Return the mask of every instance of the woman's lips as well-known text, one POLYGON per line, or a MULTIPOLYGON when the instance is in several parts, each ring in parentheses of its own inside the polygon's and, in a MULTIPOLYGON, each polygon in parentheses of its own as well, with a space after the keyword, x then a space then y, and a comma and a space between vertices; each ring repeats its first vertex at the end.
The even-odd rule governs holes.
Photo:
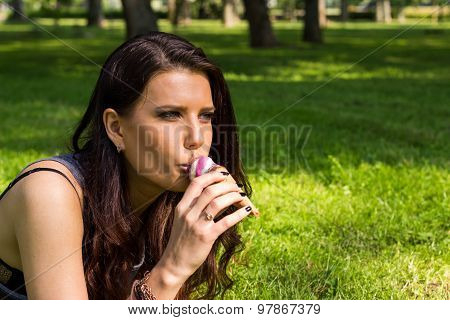
POLYGON ((182 164, 178 166, 182 169, 183 172, 188 173, 189 171, 189 165, 187 164, 182 164))
POLYGON ((190 162, 180 164, 178 165, 182 170, 184 172, 187 174, 188 174, 190 169, 191 165, 197 158, 192 158, 188 161, 190 162))

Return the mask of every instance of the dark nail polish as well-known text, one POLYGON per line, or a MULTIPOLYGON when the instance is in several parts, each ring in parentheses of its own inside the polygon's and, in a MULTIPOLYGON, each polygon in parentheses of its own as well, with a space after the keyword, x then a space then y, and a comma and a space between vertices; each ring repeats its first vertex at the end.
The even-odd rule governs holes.
POLYGON ((240 192, 240 195, 244 197, 247 195, 245 192, 240 192))
POLYGON ((237 183, 237 186, 241 188, 243 187, 243 184, 239 183, 237 183))
POLYGON ((230 174, 227 172, 221 171, 221 172, 223 175, 227 176, 230 174))
POLYGON ((248 212, 250 212, 252 210, 251 206, 248 206, 244 209, 248 212))

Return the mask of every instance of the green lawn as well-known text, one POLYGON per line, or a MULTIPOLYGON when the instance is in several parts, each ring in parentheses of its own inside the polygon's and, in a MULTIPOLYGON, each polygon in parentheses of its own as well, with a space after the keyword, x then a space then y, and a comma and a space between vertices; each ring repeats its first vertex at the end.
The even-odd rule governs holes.
MULTIPOLYGON (((280 48, 265 50, 248 49, 245 23, 225 31, 217 21, 195 21, 191 26, 174 31, 203 48, 208 55, 222 67, 229 84, 242 134, 243 159, 254 189, 254 201, 263 213, 260 219, 249 219, 241 225, 246 248, 237 258, 231 269, 235 287, 226 295, 226 299, 448 299, 450 278, 449 236, 450 232, 450 156, 450 61, 450 24, 378 25, 371 23, 332 24, 324 33, 326 44, 317 46, 299 42, 301 24, 275 23, 275 31, 282 44, 280 48), (309 128, 309 136, 300 135, 300 144, 285 132, 292 126, 309 128), (411 26, 413 27, 377 51, 378 47, 411 26), (263 125, 255 137, 247 127, 263 125), (278 114, 303 96, 303 101, 278 114)), ((61 152, 69 138, 77 120, 83 113, 100 68, 33 25, 0 25, 0 189, 3 190, 20 169, 33 160, 61 152)), ((86 30, 80 20, 63 20, 56 27, 50 19, 37 21, 67 44, 101 65, 109 53, 123 41, 123 25, 117 21, 104 30, 86 30)), ((162 31, 174 32, 166 21, 161 21, 162 31)))

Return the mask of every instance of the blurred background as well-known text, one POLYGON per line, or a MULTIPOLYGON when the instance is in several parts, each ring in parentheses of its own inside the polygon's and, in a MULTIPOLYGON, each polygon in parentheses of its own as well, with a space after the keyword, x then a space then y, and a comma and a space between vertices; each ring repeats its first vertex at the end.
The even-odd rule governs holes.
POLYGON ((86 109, 90 95, 106 57, 126 39, 136 34, 157 30, 178 34, 200 47, 222 69, 230 89, 239 125, 242 160, 253 187, 253 201, 262 213, 261 219, 248 219, 240 225, 246 248, 236 256, 228 271, 236 286, 225 296, 229 299, 449 299, 450 269, 450 205, 449 201, 450 179, 450 13, 448 1, 394 0, 355 1, 351 0, 121 0, 0 0, 0 190, 4 189, 24 166, 34 160, 64 152, 74 128, 86 109))
POLYGON ((232 27, 244 19, 248 21, 250 25, 251 46, 271 46, 276 43, 276 39, 272 33, 272 21, 304 21, 303 40, 313 42, 321 41, 321 28, 325 28, 328 22, 335 21, 347 22, 365 20, 388 24, 393 22, 404 23, 412 19, 425 18, 434 23, 446 21, 450 15, 448 1, 440 0, 297 0, 155 0, 147 1, 125 0, 2 0, 0 8, 0 20, 13 21, 25 21, 29 18, 50 18, 57 25, 60 19, 72 18, 85 20, 74 24, 100 27, 111 25, 107 22, 114 20, 125 20, 127 35, 131 36, 145 31, 158 29, 158 19, 168 19, 173 26, 192 24, 193 19, 205 20, 210 19, 221 20, 225 28, 232 27))

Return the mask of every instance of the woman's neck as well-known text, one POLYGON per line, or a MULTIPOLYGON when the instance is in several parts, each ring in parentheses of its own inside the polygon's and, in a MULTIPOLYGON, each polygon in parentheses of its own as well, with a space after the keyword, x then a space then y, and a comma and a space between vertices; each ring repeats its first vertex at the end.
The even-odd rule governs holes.
POLYGON ((125 160, 128 182, 128 190, 130 198, 131 206, 134 214, 139 216, 155 201, 158 196, 164 192, 164 190, 157 186, 156 186, 143 177, 137 174, 136 170, 130 166, 128 162, 125 160))

